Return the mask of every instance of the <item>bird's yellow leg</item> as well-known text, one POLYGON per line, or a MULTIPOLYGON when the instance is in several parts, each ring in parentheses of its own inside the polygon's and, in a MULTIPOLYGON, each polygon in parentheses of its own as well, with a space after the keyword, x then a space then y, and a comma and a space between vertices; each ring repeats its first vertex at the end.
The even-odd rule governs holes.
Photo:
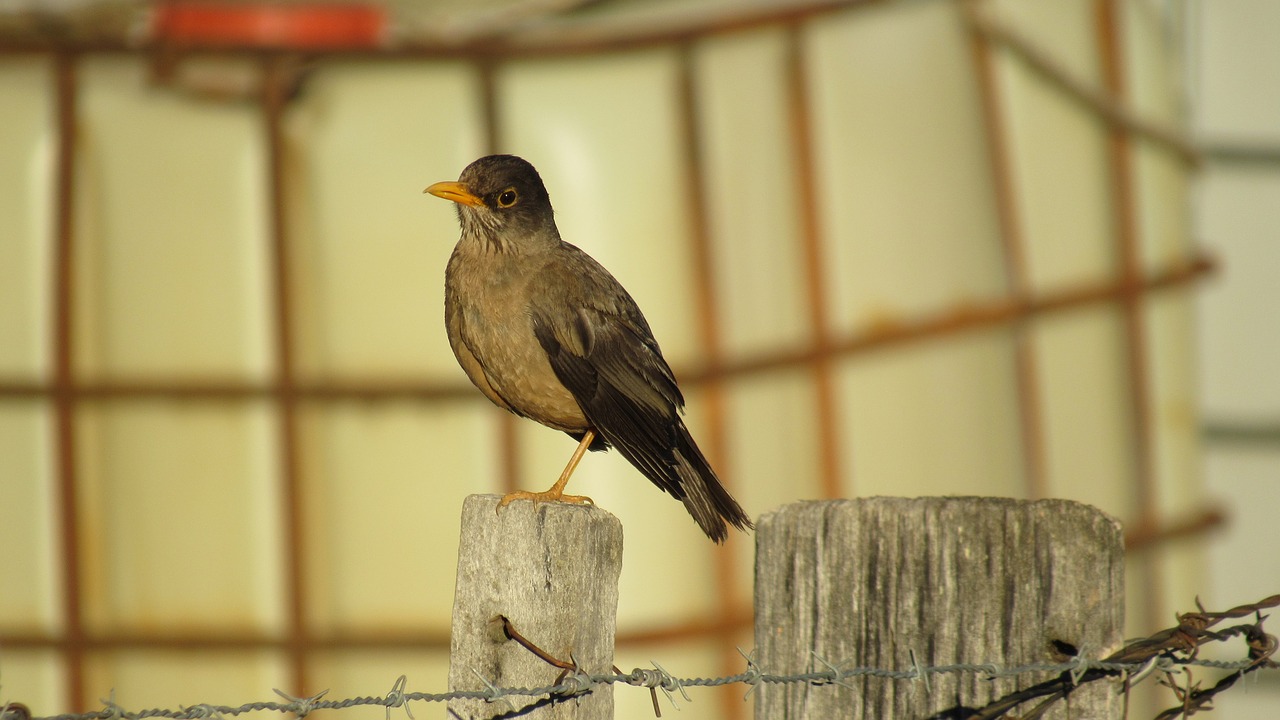
POLYGON ((595 437, 594 429, 588 429, 571 457, 567 465, 554 485, 546 491, 540 492, 518 491, 507 494, 499 501, 498 508, 503 507, 516 500, 526 499, 533 501, 535 505, 539 502, 562 502, 574 504, 594 504, 590 497, 564 494, 563 490, 572 474, 595 437))

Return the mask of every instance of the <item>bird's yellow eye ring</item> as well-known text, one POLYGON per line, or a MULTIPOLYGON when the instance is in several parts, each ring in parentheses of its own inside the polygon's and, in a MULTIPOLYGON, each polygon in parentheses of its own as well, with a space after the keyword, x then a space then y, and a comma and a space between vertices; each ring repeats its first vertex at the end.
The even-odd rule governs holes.
POLYGON ((517 191, 513 188, 507 188, 499 194, 497 201, 499 208, 510 208, 518 202, 519 198, 517 191))

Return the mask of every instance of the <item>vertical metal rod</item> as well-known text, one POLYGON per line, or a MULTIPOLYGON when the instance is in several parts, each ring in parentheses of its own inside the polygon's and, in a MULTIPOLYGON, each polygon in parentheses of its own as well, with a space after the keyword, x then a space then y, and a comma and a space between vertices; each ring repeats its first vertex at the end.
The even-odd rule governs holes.
MULTIPOLYGON (((497 86, 497 62, 488 58, 476 60, 476 70, 478 74, 484 142, 483 153, 487 155, 499 152, 503 146, 501 126, 502 118, 497 86)), ((503 494, 514 492, 522 488, 522 478, 520 455, 519 418, 509 413, 499 413, 498 420, 499 469, 503 494)))
POLYGON ((78 100, 77 96, 79 55, 63 49, 54 55, 54 89, 57 119, 57 137, 53 298, 53 369, 56 467, 61 547, 61 618, 64 641, 63 663, 66 676, 66 705, 73 712, 85 712, 85 643, 81 599, 83 591, 80 568, 81 542, 79 527, 78 476, 76 458, 76 436, 73 355, 73 315, 75 283, 74 245, 75 241, 74 198, 77 143, 78 100))
MULTIPOLYGON (((1003 110, 995 60, 986 36, 970 31, 970 44, 980 96, 991 176, 995 192, 996 211, 1003 251, 1004 268, 1008 294, 1021 300, 1028 300, 1034 296, 1026 256, 1026 242, 1018 212, 1018 198, 1003 110)), ((1016 381, 1025 489, 1028 499, 1048 498, 1050 492, 1046 470, 1043 404, 1039 389, 1038 368, 1031 330, 1032 316, 1024 316, 1013 321, 1010 326, 1014 345, 1016 381)), ((959 0, 960 12, 970 12, 975 0, 959 0)))
MULTIPOLYGON (((1139 526, 1158 526, 1157 480, 1155 474, 1149 363, 1142 283, 1141 251, 1136 203, 1136 188, 1132 158, 1133 144, 1125 126, 1112 123, 1108 133, 1108 157, 1114 213, 1114 228, 1118 242, 1117 255, 1121 284, 1125 289, 1121 309, 1125 333, 1131 434, 1134 445, 1134 496, 1139 526)), ((1112 101, 1122 106, 1127 96, 1123 58, 1122 7, 1112 0, 1095 0, 1095 20, 1104 86, 1112 101)), ((1140 566, 1146 587, 1161 588, 1163 577, 1155 557, 1140 566)), ((1146 593, 1147 622, 1152 622, 1165 615, 1159 592, 1146 593)))
POLYGON ((287 650, 292 692, 300 695, 308 692, 308 666, 306 654, 308 634, 305 600, 306 595, 305 550, 302 528, 302 494, 300 473, 295 364, 288 225, 285 206, 285 151, 282 122, 291 76, 288 57, 273 54, 264 56, 262 63, 262 109, 267 149, 270 226, 271 291, 274 332, 275 381, 279 388, 278 427, 286 568, 285 583, 287 650))
MULTIPOLYGON (((691 241, 696 322, 701 351, 709 372, 700 403, 707 415, 707 424, 700 434, 700 443, 727 487, 731 487, 732 465, 728 452, 727 395, 721 370, 725 362, 715 272, 715 263, 706 196, 705 154, 698 129, 697 85, 692 43, 682 43, 678 48, 678 120, 683 163, 683 187, 689 199, 689 226, 691 241)), ((731 552, 718 548, 712 551, 718 592, 717 612, 722 617, 731 617, 736 608, 737 573, 731 552)), ((718 637, 721 671, 728 676, 735 673, 741 663, 731 636, 724 634, 718 637)), ((736 692, 726 688, 719 693, 724 718, 741 718, 745 708, 736 692)))
POLYGON ((792 152, 796 166, 805 279, 814 357, 811 368, 814 388, 822 492, 825 498, 839 498, 853 493, 853 488, 842 472, 840 453, 841 436, 838 397, 831 360, 832 343, 826 287, 824 250, 819 215, 815 157, 812 134, 811 102, 804 53, 803 25, 794 22, 788 27, 786 71, 792 152))

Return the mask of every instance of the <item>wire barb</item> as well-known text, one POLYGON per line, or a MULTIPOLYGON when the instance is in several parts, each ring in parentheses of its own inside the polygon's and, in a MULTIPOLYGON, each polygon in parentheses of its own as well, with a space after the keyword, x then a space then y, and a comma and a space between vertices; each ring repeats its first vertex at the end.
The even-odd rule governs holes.
POLYGON ((670 675, 664 668, 655 661, 651 660, 659 678, 659 684, 655 687, 663 691, 669 701, 676 710, 680 709, 671 691, 677 689, 686 702, 691 702, 691 699, 685 690, 683 681, 670 675))
POLYGON ((293 712, 299 719, 304 718, 313 711, 321 700, 329 691, 328 688, 314 695, 307 697, 294 697, 278 689, 272 689, 275 693, 289 702, 287 710, 293 712))
POLYGON ((830 677, 824 681, 816 682, 814 684, 833 684, 854 691, 853 687, 843 682, 843 674, 837 666, 828 662, 820 656, 815 651, 809 650, 814 660, 827 668, 825 675, 830 677))
POLYGON ((917 679, 922 680, 927 694, 932 693, 931 686, 927 671, 919 664, 914 648, 909 648, 908 650, 912 671, 911 669, 913 679, 917 679))
POLYGON ((183 710, 184 716, 190 720, 205 719, 222 720, 223 715, 217 707, 209 704, 200 704, 189 707, 178 706, 183 710))
POLYGON ((502 700, 514 713, 517 709, 508 695, 473 668, 471 668, 471 672, 477 677, 486 688, 486 690, 481 697, 488 703, 493 703, 502 700))
POLYGON ((1094 667, 1094 663, 1082 652, 1073 657, 1071 661, 1072 665, 1070 672, 1071 681, 1073 686, 1078 686, 1081 680, 1088 671, 1094 667))
POLYGON ((744 700, 757 690, 763 678, 763 672, 755 660, 755 651, 753 650, 749 653, 745 652, 739 647, 734 647, 737 651, 745 660, 747 664, 747 668, 745 672, 742 676, 742 682, 751 686, 746 692, 743 697, 744 700))
POLYGON ((397 679, 384 699, 385 707, 386 720, 390 720, 392 709, 402 707, 404 708, 408 717, 412 720, 416 720, 410 708, 405 703, 405 695, 404 691, 407 684, 407 675, 400 675, 397 679))
POLYGON ((115 702, 115 691, 114 688, 108 693, 108 698, 99 700, 103 705, 103 710, 96 716, 106 720, 119 720, 127 715, 123 708, 115 702))

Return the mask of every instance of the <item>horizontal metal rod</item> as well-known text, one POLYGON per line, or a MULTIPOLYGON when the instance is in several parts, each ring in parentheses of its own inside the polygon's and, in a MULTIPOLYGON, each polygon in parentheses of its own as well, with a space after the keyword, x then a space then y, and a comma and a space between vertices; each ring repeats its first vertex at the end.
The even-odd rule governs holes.
MULTIPOLYGON (((931 316, 897 322, 883 322, 866 330, 834 336, 827 347, 801 347, 762 352, 726 360, 718 367, 702 364, 676 368, 680 381, 694 385, 714 380, 721 381, 805 366, 819 360, 840 359, 908 343, 934 339, 959 333, 985 330, 1050 314, 1075 310, 1091 305, 1122 300, 1129 296, 1167 289, 1192 282, 1212 272, 1216 265, 1207 256, 1197 256, 1185 263, 1133 282, 1123 279, 1078 285, 1027 297, 1013 296, 963 305, 931 316)), ((77 400, 152 399, 232 400, 283 399, 310 401, 466 401, 480 398, 471 386, 463 382, 401 381, 308 381, 289 387, 276 383, 227 380, 175 380, 150 378, 107 381, 73 381, 65 387, 48 381, 0 380, 0 398, 52 398, 67 395, 77 400)))
MULTIPOLYGON (((148 632, 87 633, 78 639, 58 633, 0 633, 0 646, 12 650, 29 650, 61 648, 74 644, 84 651, 143 650, 176 651, 241 651, 282 650, 300 648, 307 651, 416 649, 449 651, 451 635, 447 629, 387 633, 314 635, 295 641, 283 636, 264 633, 211 631, 207 633, 191 632, 160 633, 148 632)), ((752 613, 749 606, 743 606, 733 612, 689 619, 637 629, 619 631, 615 640, 620 647, 635 648, 673 641, 683 641, 720 637, 752 627, 752 613)))

